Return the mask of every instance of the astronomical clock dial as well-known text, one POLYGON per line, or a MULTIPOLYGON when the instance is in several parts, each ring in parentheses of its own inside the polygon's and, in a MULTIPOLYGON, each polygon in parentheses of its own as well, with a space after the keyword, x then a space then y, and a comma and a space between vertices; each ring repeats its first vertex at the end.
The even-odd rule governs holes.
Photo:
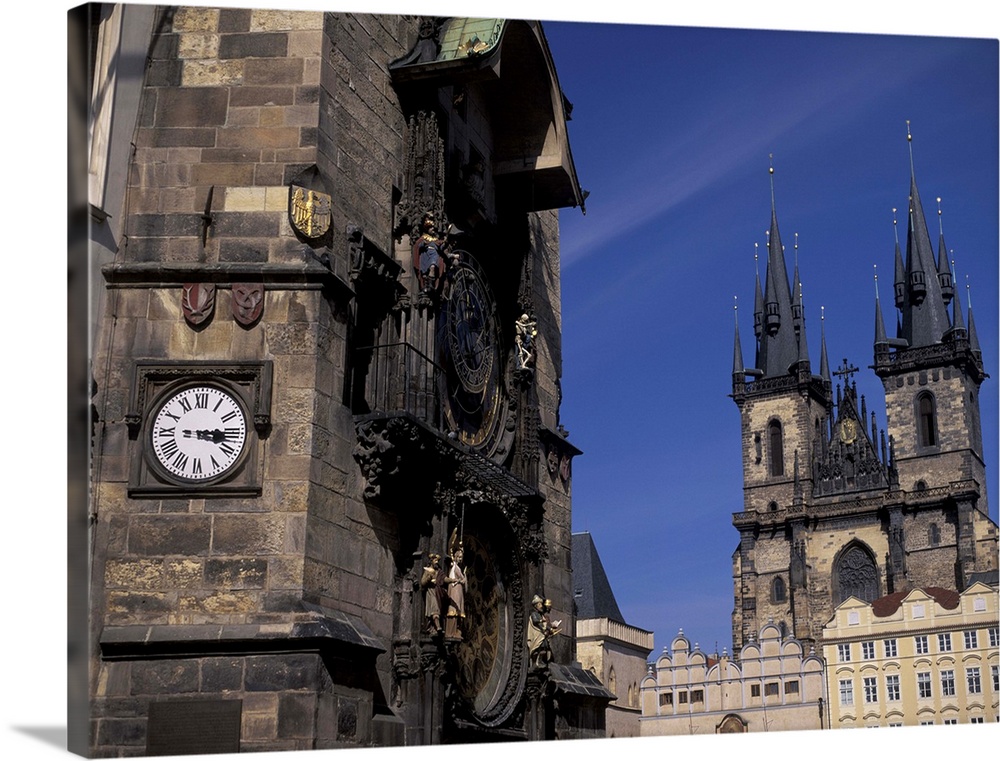
POLYGON ((444 357, 446 387, 442 395, 448 427, 460 441, 490 457, 504 457, 509 442, 505 443, 503 419, 507 408, 504 386, 504 364, 501 354, 495 304, 487 281, 473 259, 462 251, 460 262, 450 267, 451 279, 450 294, 443 304, 439 341, 444 357))
POLYGON ((201 385, 185 388, 169 395, 154 408, 148 433, 152 457, 170 480, 185 483, 205 483, 220 479, 232 471, 240 462, 247 445, 247 415, 238 399, 230 393, 216 386, 201 385))

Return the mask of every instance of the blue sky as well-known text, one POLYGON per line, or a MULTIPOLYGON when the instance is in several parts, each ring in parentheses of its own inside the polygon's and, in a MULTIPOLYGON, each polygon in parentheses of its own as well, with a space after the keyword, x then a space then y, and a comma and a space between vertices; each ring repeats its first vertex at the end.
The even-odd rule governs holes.
POLYGON ((730 399, 735 295, 745 360, 753 362, 754 243, 764 252, 772 202, 768 171, 773 153, 775 202, 790 275, 796 235, 811 358, 818 369, 822 308, 831 364, 846 358, 863 370, 855 379, 882 426, 886 425, 881 384, 867 367, 872 361, 875 264, 886 322, 892 325, 893 209, 897 207, 903 246, 910 170, 906 120, 911 122, 915 173, 934 242, 938 240, 937 197, 941 196, 942 225, 966 303, 967 275, 989 375, 982 392, 992 517, 996 520, 997 478, 997 42, 988 40, 548 22, 544 25, 564 91, 574 106, 569 134, 581 184, 590 191, 586 214, 563 212, 561 222, 564 374, 562 420, 584 455, 574 463, 573 527, 592 534, 628 623, 655 631, 657 651, 681 629, 706 650, 731 646, 732 554, 739 540, 730 516, 743 508, 738 409, 730 399))

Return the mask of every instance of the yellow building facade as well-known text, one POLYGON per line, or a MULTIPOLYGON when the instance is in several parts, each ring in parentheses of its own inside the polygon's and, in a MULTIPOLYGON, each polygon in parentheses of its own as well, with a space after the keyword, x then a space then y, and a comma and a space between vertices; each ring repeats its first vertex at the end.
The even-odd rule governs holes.
POLYGON ((779 625, 769 622, 742 647, 738 660, 730 658, 724 650, 722 655, 702 653, 696 642, 693 648, 682 631, 651 667, 640 685, 642 716, 640 720, 640 735, 715 734, 791 730, 822 729, 828 726, 824 704, 824 663, 815 652, 805 652, 803 644, 788 635, 783 637, 779 625))
POLYGON ((823 652, 827 665, 827 691, 832 728, 994 723, 1000 721, 998 709, 998 590, 978 581, 961 593, 931 586, 888 595, 868 604, 852 597, 837 607, 823 634, 823 652))

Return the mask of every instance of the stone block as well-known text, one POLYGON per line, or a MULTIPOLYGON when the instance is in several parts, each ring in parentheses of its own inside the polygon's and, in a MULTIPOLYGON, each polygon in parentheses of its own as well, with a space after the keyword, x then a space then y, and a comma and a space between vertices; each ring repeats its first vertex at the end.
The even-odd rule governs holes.
POLYGON ((237 554, 256 555, 275 555, 281 553, 284 543, 284 522, 282 518, 253 515, 216 515, 213 520, 212 551, 213 555, 233 555, 237 554))
POLYGON ((244 60, 240 59, 218 61, 220 60, 205 59, 207 60, 185 60, 181 69, 180 84, 185 87, 195 87, 219 85, 240 85, 244 78, 244 60))
MULTIPOLYGON (((214 234, 219 237, 264 238, 276 236, 278 232, 280 215, 276 213, 242 212, 218 212, 213 227, 214 234)), ((245 184, 249 184, 249 176, 245 184)))
POLYGON ((197 588, 203 583, 203 561, 186 558, 184 559, 171 559, 164 561, 163 579, 163 586, 167 588, 197 588))
POLYGON ((247 592, 233 592, 228 591, 204 594, 181 595, 178 599, 177 610, 181 612, 197 612, 206 613, 216 616, 221 614, 248 613, 258 608, 257 597, 247 592))
POLYGON ((195 165, 191 169, 191 183, 197 185, 240 186, 250 186, 253 182, 253 165, 249 163, 231 163, 212 162, 195 165))
POLYGON ((109 560, 105 568, 105 586, 110 589, 119 588, 138 590, 148 590, 163 587, 163 563, 159 560, 137 560, 133 561, 119 560, 109 560))
POLYGON ((267 561, 259 558, 237 558, 233 559, 210 559, 205 562, 205 581, 207 585, 230 590, 239 589, 260 589, 265 587, 267 582, 267 561))
POLYGON ((218 51, 219 58, 223 59, 284 57, 288 52, 288 35, 280 33, 245 33, 225 34, 221 36, 218 51))
POLYGON ((216 9, 185 7, 180 7, 174 15, 172 28, 174 32, 209 32, 216 31, 218 24, 220 11, 216 9))
POLYGON ((169 659, 161 661, 142 661, 133 664, 131 694, 157 696, 162 695, 198 692, 199 672, 197 661, 184 659, 169 659))
POLYGON ((160 128, 140 129, 137 136, 137 145, 156 147, 214 147, 216 139, 216 130, 212 128, 199 128, 177 127, 175 128, 160 128))
POLYGON ((323 13, 317 12, 260 9, 253 11, 250 29, 255 32, 268 31, 307 30, 323 30, 323 13))
POLYGON ((300 590, 303 583, 304 557, 279 557, 268 559, 268 571, 269 589, 274 590, 300 590))
POLYGON ((128 545, 130 554, 140 556, 150 557, 171 555, 194 556, 208 554, 211 531, 211 520, 208 516, 176 515, 137 515, 130 518, 128 533, 128 545))
POLYGON ((132 746, 145 746, 146 729, 147 719, 143 718, 102 718, 98 723, 97 744, 118 748, 132 746))
POLYGON ((263 691, 267 692, 312 689, 316 683, 316 671, 320 664, 317 656, 308 654, 278 654, 270 655, 249 656, 246 660, 245 687, 248 692, 263 691))
POLYGON ((257 59, 249 58, 242 60, 243 65, 243 81, 249 85, 294 85, 305 84, 304 76, 304 59, 290 58, 265 58, 257 59))
POLYGON ((313 736, 316 707, 316 694, 299 694, 286 692, 279 696, 278 721, 278 736, 288 738, 308 738, 313 736))
POLYGON ((230 186, 225 188, 223 210, 228 211, 261 211, 265 209, 266 188, 260 187, 236 187, 230 186))
POLYGON ((299 146, 299 129, 292 127, 232 127, 218 131, 218 147, 241 148, 268 148, 272 149, 291 148, 299 146))
POLYGON ((239 657, 211 657, 202 659, 201 664, 201 679, 200 692, 205 693, 216 693, 243 690, 243 669, 244 659, 239 657))
POLYGON ((220 9, 220 13, 217 28, 220 33, 225 33, 244 32, 249 31, 251 22, 252 12, 250 9, 227 9, 220 9))
MULTIPOLYGON (((269 258, 269 241, 264 238, 244 238, 242 239, 224 239, 219 241, 219 262, 267 262, 269 258)), ((268 313, 265 305, 265 315, 268 313)))
POLYGON ((216 34, 200 33, 186 33, 178 36, 177 57, 183 59, 206 59, 219 57, 220 36, 216 34))

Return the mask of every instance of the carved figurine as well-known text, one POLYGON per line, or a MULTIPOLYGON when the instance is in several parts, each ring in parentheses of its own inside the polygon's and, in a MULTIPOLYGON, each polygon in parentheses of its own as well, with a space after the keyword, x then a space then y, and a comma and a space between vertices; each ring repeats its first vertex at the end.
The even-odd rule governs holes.
POLYGON ((543 668, 553 659, 552 650, 549 642, 550 638, 560 633, 558 626, 562 621, 557 621, 554 626, 550 620, 547 609, 551 611, 551 602, 536 594, 531 601, 533 609, 529 617, 528 638, 529 657, 531 666, 535 668, 543 668))
POLYGON ((519 369, 526 369, 534 362, 534 354, 533 347, 534 339, 537 334, 536 322, 530 319, 527 314, 522 314, 515 324, 515 339, 518 355, 518 363, 519 369))
POLYGON ((421 293, 426 294, 439 292, 447 266, 445 252, 447 244, 447 233, 442 238, 437 231, 435 216, 431 213, 425 213, 421 223, 421 233, 413 246, 412 255, 414 268, 417 273, 421 293))
POLYGON ((465 612, 465 591, 467 583, 467 578, 463 567, 464 559, 464 549, 462 543, 457 538, 457 533, 453 531, 450 544, 451 564, 446 580, 447 584, 447 608, 445 624, 445 637, 451 639, 462 639, 462 630, 464 626, 465 612))
POLYGON ((420 586, 424 593, 424 609, 426 630, 428 634, 439 634, 443 631, 441 623, 441 613, 445 596, 446 576, 440 565, 440 555, 432 552, 429 556, 430 565, 424 567, 420 582, 420 586))

